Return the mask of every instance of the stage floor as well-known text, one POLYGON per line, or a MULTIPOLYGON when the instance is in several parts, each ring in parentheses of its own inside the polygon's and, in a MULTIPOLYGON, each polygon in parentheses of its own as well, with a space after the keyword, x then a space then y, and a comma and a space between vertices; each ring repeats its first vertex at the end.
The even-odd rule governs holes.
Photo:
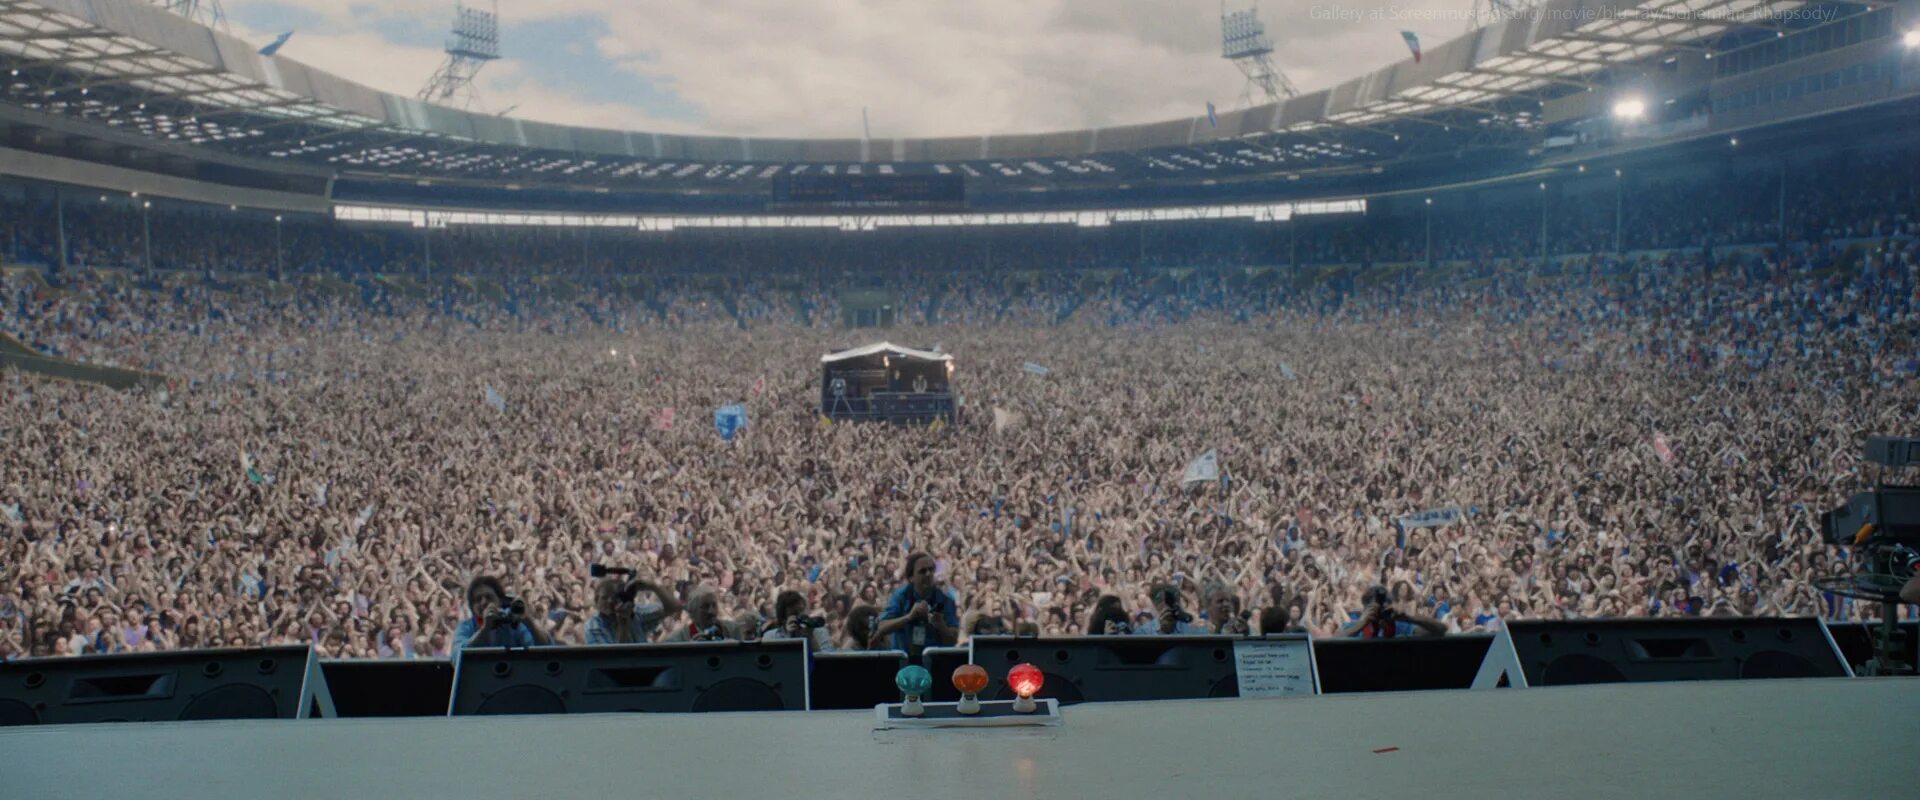
POLYGON ((874 732, 871 711, 676 715, 609 715, 104 724, 0 729, 0 799, 125 798, 648 798, 1131 798, 1538 798, 1863 798, 1920 796, 1920 679, 1822 679, 1683 683, 1083 705, 1066 708, 1064 726, 1055 729, 874 732))

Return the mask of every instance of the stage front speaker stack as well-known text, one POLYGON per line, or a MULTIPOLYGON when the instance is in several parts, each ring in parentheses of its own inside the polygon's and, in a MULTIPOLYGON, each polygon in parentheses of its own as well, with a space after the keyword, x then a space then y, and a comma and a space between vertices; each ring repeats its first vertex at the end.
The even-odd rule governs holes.
POLYGON ((0 726, 69 723, 329 717, 335 716, 331 698, 311 645, 32 659, 0 665, 0 726))
POLYGON ((1489 652, 1474 687, 1579 685, 1600 683, 1831 677, 1850 677, 1852 673, 1821 621, 1813 618, 1708 618, 1510 621, 1489 652))
POLYGON ((514 649, 468 648, 457 657, 449 715, 538 714, 620 712, 672 712, 800 710, 808 709, 808 656, 803 639, 756 642, 708 642, 514 649))
MULTIPOLYGON (((1004 675, 1016 664, 1031 663, 1044 673, 1043 689, 1034 697, 1056 699, 1062 706, 1086 702, 1239 697, 1232 636, 1087 636, 1038 639, 1006 636, 981 636, 971 639, 972 662, 985 668, 990 675, 1004 675)), ((982 693, 982 698, 1013 699, 1011 687, 995 683, 982 693)), ((945 676, 935 673, 936 688, 945 676)))

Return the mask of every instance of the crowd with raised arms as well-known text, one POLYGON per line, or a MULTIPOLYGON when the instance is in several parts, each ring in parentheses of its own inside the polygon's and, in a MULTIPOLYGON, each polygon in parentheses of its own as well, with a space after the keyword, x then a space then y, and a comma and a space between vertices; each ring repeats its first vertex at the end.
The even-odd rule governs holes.
POLYGON ((528 280, 505 281, 506 299, 493 301, 431 277, 418 297, 363 280, 344 294, 69 272, 4 278, 0 330, 47 354, 162 372, 168 385, 120 392, 6 372, 0 387, 0 657, 307 642, 334 657, 443 656, 472 639, 488 612, 518 597, 535 638, 803 635, 840 649, 888 645, 921 626, 937 641, 992 629, 1056 634, 1186 626, 1194 630, 1303 629, 1328 636, 1363 628, 1381 592, 1400 613, 1450 631, 1485 630, 1518 617, 1811 614, 1863 620, 1878 610, 1820 593, 1814 579, 1847 570, 1845 551, 1822 543, 1816 518, 1871 478, 1857 454, 1867 434, 1911 434, 1920 413, 1920 245, 1906 235, 1914 202, 1899 189, 1861 219, 1805 220, 1806 244, 1710 258, 1704 246, 1654 257, 1587 256, 1551 266, 1481 260, 1436 283, 1403 278, 1373 285, 1252 280, 1244 272, 1051 274, 1017 282, 996 271, 890 283, 902 324, 884 337, 954 353, 963 419, 939 430, 822 423, 817 414, 819 354, 878 335, 837 328, 844 275, 657 277, 644 300, 614 289, 608 273, 576 273, 580 294, 561 299, 528 280), (717 405, 745 402, 750 423, 729 443, 708 424, 717 405), (1205 450, 1216 450, 1223 478, 1188 488, 1183 469, 1205 450), (596 586, 589 564, 630 568, 645 584, 596 586), (1402 517, 1436 509, 1451 523, 1402 525, 1402 517), (1833 232, 1873 234, 1870 244, 1842 245, 1833 232), (792 622, 822 616, 825 635, 792 622))

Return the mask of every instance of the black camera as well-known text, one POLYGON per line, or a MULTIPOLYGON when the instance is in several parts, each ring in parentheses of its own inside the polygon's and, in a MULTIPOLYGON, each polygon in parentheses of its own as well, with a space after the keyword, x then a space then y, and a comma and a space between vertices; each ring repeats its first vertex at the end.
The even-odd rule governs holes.
POLYGON ((1193 617, 1182 608, 1178 590, 1170 590, 1162 593, 1162 601, 1164 606, 1173 612, 1175 619, 1180 623, 1189 623, 1193 622, 1193 617))
POLYGON ((803 616, 791 618, 804 627, 810 629, 824 628, 827 624, 826 618, 822 616, 803 616))
POLYGON ((491 621, 497 624, 511 624, 518 621, 526 616, 527 608, 525 601, 516 597, 509 596, 504 598, 502 604, 494 608, 491 617, 491 621))

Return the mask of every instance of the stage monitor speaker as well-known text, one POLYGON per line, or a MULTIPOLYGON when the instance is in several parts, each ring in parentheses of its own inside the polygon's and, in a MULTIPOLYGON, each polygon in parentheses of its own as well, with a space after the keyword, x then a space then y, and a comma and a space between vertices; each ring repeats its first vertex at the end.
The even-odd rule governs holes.
POLYGON ((1494 637, 1486 634, 1445 636, 1419 636, 1376 639, 1340 638, 1317 638, 1312 640, 1322 694, 1449 689, 1465 689, 1471 686, 1494 637))
POLYGON ((810 679, 810 709, 872 709, 878 704, 901 701, 895 681, 898 671, 907 664, 907 653, 896 650, 863 652, 826 652, 813 656, 813 670, 810 679))
MULTIPOLYGON (((1856 674, 1865 674, 1867 666, 1873 659, 1874 637, 1878 635, 1882 624, 1878 621, 1827 621, 1826 625, 1829 634, 1834 640, 1847 664, 1851 666, 1856 674)), ((1895 653, 1898 660, 1908 664, 1920 664, 1920 620, 1897 621, 1895 631, 1897 639, 1895 653)))
POLYGON ((0 665, 0 726, 105 722, 330 717, 335 713, 320 666, 310 645, 29 659, 0 665))
MULTIPOLYGON (((1512 653, 1528 686, 1576 685, 1602 683, 1828 677, 1845 677, 1851 674, 1836 645, 1815 618, 1731 618, 1709 617, 1541 621, 1511 621, 1505 626, 1512 653)), ((1499 641, 1488 657, 1489 675, 1503 654, 1499 641)), ((1507 683, 1518 685, 1508 673, 1507 683)))
MULTIPOLYGON (((1013 699, 1012 690, 1004 685, 1005 676, 1017 663, 1032 663, 1046 678, 1037 697, 1057 699, 1062 705, 1090 702, 1238 697, 1233 644, 1237 636, 1091 636, 1051 638, 975 637, 971 643, 973 662, 985 668, 993 681, 982 699, 1013 699)), ((949 676, 935 675, 936 686, 949 676)))
POLYGON ((451 661, 436 659, 332 659, 321 664, 338 715, 342 717, 397 717, 446 716, 454 671, 451 661))
POLYGON ((776 640, 760 642, 703 642, 517 649, 469 648, 457 657, 449 715, 739 711, 806 710, 808 701, 806 641, 776 640))

